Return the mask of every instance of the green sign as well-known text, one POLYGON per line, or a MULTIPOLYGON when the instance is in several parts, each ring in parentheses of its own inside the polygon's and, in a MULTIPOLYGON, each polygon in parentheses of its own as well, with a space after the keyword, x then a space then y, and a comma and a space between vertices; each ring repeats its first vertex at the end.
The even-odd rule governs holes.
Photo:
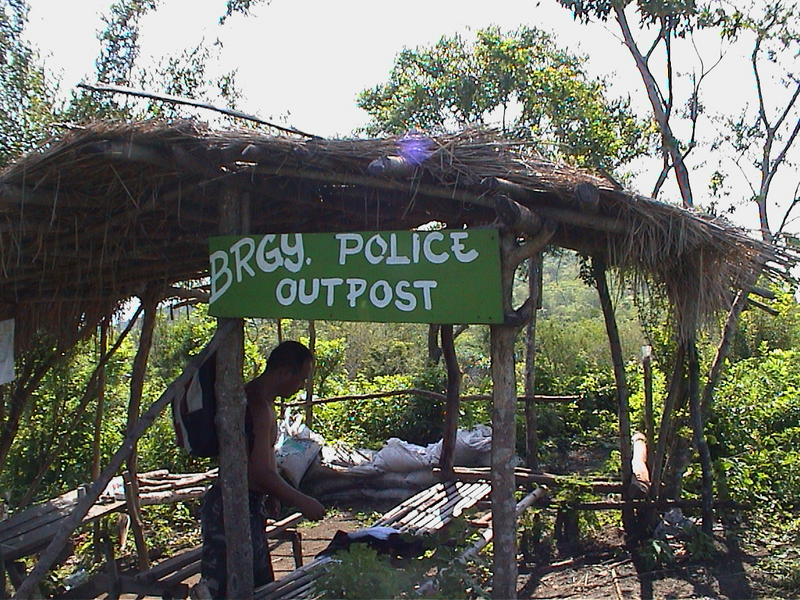
POLYGON ((221 317, 268 317, 383 322, 458 323, 499 323, 503 322, 498 234, 494 229, 463 230, 358 232, 313 234, 290 233, 246 236, 222 236, 210 238, 211 295, 209 313, 221 317))

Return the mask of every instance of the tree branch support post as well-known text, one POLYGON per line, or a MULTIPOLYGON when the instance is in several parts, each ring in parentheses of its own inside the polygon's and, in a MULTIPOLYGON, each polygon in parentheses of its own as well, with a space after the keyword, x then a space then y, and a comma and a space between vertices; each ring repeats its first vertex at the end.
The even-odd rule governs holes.
MULTIPOLYGON (((144 313, 137 352, 134 358, 130 387, 130 393, 126 434, 130 435, 140 415, 141 403, 148 359, 152 343, 157 307, 160 297, 158 292, 151 288, 146 291, 140 299, 144 309, 144 313)), ((144 536, 137 476, 138 466, 138 456, 136 443, 126 461, 126 472, 123 477, 126 501, 126 509, 130 518, 130 527, 133 533, 137 552, 137 560, 139 569, 143 571, 148 569, 150 565, 147 546, 144 536)))
MULTIPOLYGON (((527 324, 526 333, 525 395, 529 398, 533 399, 535 395, 536 328, 538 309, 541 308, 542 284, 543 252, 539 252, 537 255, 528 259, 529 271, 529 295, 532 305, 531 317, 527 324)), ((526 449, 526 467, 537 471, 539 467, 538 456, 538 407, 535 400, 526 400, 524 409, 525 413, 526 449)))
MULTIPOLYGON (((598 257, 594 257, 592 261, 592 268, 604 317, 611 352, 617 391, 622 481, 622 490, 623 498, 627 501, 631 500, 630 488, 632 480, 632 452, 629 407, 629 394, 624 367, 624 362, 620 340, 613 307, 606 278, 606 267, 604 261, 598 257)), ((634 535, 634 526, 633 510, 629 507, 623 510, 623 523, 627 536, 634 535)))
POLYGON ((687 342, 687 351, 689 371, 689 392, 690 414, 694 443, 700 458, 702 478, 702 531, 711 536, 714 521, 713 502, 713 483, 712 466, 709 448, 704 433, 704 420, 700 397, 700 389, 699 361, 694 334, 687 342))
POLYGON ((442 451, 440 459, 440 467, 444 478, 449 479, 453 477, 454 460, 460 404, 460 391, 461 377, 454 345, 453 324, 440 325, 442 351, 447 371, 447 395, 443 433, 442 451))
MULTIPOLYGON (((249 521, 247 466, 248 460, 244 432, 246 401, 242 377, 243 357, 243 320, 239 318, 218 318, 218 328, 232 323, 233 331, 220 346, 217 352, 217 368, 215 388, 217 399, 216 423, 219 440, 219 482, 222 493, 225 537, 226 541, 227 598, 251 598, 253 591, 253 560, 249 521)), ((248 210, 247 204, 249 199, 233 188, 223 187, 219 213, 220 234, 240 234, 249 227, 248 210)))
MULTIPOLYGON (((305 424, 310 430, 313 425, 313 405, 314 377, 315 366, 312 362, 312 369, 309 375, 306 384, 305 395, 305 424)), ((308 320, 309 349, 314 357, 316 354, 316 329, 314 320, 308 320)))
POLYGON ((491 368, 493 385, 492 432, 492 455, 491 459, 492 485, 491 497, 493 526, 495 534, 494 543, 492 597, 496 599, 515 599, 517 575, 516 548, 516 514, 514 461, 516 441, 516 414, 517 396, 515 370, 514 342, 521 326, 525 324, 536 307, 530 297, 516 310, 512 304, 512 295, 515 272, 521 262, 541 253, 555 233, 555 226, 534 212, 503 194, 497 194, 494 199, 495 210, 504 227, 500 230, 501 274, 503 307, 506 318, 504 324, 490 325, 491 351, 491 368), (525 238, 525 243, 519 245, 516 240, 520 235, 525 238))

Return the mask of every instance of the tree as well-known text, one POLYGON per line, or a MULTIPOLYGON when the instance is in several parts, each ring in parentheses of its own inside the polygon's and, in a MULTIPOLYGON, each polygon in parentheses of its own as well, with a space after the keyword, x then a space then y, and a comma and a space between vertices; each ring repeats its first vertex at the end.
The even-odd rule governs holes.
POLYGON ((0 0, 0 167, 6 164, 14 158, 38 145, 50 135, 53 122, 57 120, 56 83, 40 63, 37 54, 22 36, 28 17, 28 4, 23 0, 0 0))
MULTIPOLYGON (((748 11, 715 9, 711 19, 722 28, 722 35, 728 40, 753 43, 750 57, 756 101, 749 101, 736 116, 724 118, 722 132, 716 147, 729 147, 733 153, 727 158, 741 174, 752 194, 751 200, 757 205, 761 237, 767 242, 783 232, 791 212, 800 200, 796 187, 795 196, 785 213, 777 230, 773 232, 769 222, 767 201, 775 178, 782 166, 787 165, 787 157, 800 132, 800 76, 793 61, 784 65, 780 57, 791 56, 795 61, 800 51, 799 9, 797 4, 788 4, 779 0, 763 4, 759 3, 751 4, 748 11), (765 80, 769 75, 778 80, 779 85, 766 89, 765 80)), ((724 175, 717 171, 717 176, 723 181, 724 175)))
POLYGON ((567 159, 578 165, 612 169, 647 151, 648 127, 633 116, 626 100, 608 100, 604 81, 589 79, 582 66, 582 59, 558 47, 549 35, 535 28, 523 27, 507 34, 495 28, 479 29, 473 42, 458 35, 442 37, 434 46, 401 50, 386 83, 361 91, 357 104, 371 115, 373 121, 365 128, 368 134, 398 133, 414 128, 437 132, 498 122, 503 131, 516 136, 533 139, 541 152, 553 158, 567 159))

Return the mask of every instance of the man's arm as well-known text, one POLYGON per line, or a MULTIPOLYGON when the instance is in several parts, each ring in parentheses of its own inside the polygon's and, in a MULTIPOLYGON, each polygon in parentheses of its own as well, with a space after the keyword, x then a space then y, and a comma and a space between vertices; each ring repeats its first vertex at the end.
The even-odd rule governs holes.
POLYGON ((304 494, 287 483, 278 472, 273 441, 276 427, 273 411, 263 406, 258 406, 254 402, 250 406, 253 427, 254 441, 248 464, 248 478, 250 488, 278 499, 283 503, 297 507, 308 519, 319 520, 324 516, 324 507, 316 500, 304 494))

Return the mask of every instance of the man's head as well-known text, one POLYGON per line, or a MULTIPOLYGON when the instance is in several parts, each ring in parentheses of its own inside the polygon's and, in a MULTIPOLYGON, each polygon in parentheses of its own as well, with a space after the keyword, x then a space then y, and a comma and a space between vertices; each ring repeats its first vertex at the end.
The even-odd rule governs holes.
POLYGON ((285 397, 291 396, 303 387, 312 370, 313 356, 309 349, 304 345, 295 341, 285 341, 280 344, 272 351, 267 360, 265 372, 275 383, 277 395, 285 397))

